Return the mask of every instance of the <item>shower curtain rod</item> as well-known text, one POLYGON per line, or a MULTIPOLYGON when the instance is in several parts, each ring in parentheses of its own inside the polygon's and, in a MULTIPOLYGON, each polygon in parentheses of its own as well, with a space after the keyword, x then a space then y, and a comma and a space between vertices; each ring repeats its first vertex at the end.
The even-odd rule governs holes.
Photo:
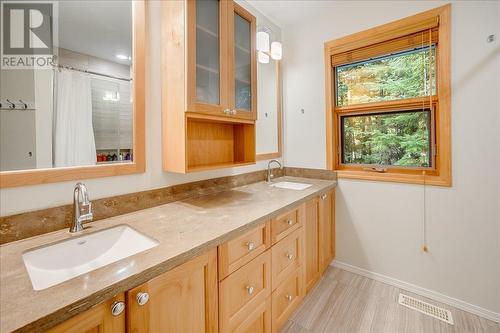
POLYGON ((70 70, 77 71, 94 75, 115 79, 129 82, 133 80, 130 78, 124 78, 111 75, 105 74, 100 73, 72 67, 71 66, 57 65, 56 67, 59 69, 66 69, 70 70))

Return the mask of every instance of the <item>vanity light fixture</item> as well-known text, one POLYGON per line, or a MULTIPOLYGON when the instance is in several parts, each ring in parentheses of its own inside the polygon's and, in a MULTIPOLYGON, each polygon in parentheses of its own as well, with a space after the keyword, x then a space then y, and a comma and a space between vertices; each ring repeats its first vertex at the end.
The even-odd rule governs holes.
POLYGON ((271 48, 270 55, 272 59, 277 60, 281 60, 282 58, 282 45, 280 42, 276 42, 276 41, 271 43, 271 48))
POLYGON ((266 53, 262 51, 258 51, 258 62, 261 63, 266 64, 270 62, 270 56, 266 53))
POLYGON ((259 63, 269 63, 270 59, 271 58, 275 60, 282 60, 282 43, 275 41, 270 44, 270 37, 268 32, 266 32, 271 30, 269 28, 263 28, 267 31, 258 31, 256 40, 257 38, 256 46, 258 53, 258 59, 259 63))

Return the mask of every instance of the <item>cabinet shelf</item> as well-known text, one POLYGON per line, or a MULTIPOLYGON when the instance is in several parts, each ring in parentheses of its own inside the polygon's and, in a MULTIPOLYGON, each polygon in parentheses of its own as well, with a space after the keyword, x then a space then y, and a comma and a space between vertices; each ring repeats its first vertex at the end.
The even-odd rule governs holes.
POLYGON ((187 171, 190 172, 234 166, 251 164, 255 163, 255 125, 252 123, 244 123, 221 121, 210 119, 195 118, 187 117, 187 138, 186 142, 187 156, 187 171))

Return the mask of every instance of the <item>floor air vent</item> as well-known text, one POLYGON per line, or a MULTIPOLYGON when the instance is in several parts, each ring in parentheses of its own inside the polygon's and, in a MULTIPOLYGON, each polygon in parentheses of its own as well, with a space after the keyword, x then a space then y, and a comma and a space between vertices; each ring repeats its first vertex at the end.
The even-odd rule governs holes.
POLYGON ((453 325, 453 321, 452 316, 450 311, 440 307, 433 305, 410 296, 399 293, 399 304, 415 310, 443 321, 449 324, 453 325))

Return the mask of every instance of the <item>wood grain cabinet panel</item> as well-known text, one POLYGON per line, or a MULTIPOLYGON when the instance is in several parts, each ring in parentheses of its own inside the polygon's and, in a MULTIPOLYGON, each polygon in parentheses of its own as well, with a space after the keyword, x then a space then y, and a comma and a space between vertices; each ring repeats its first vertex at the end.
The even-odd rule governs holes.
POLYGON ((333 190, 320 196, 319 214, 320 218, 320 261, 321 271, 324 271, 335 257, 335 191, 333 190))
POLYGON ((321 269, 319 255, 320 247, 319 249, 320 239, 320 221, 319 216, 320 212, 320 199, 317 197, 312 199, 305 204, 305 219, 304 223, 305 257, 304 261, 305 271, 305 287, 307 292, 312 288, 321 276, 321 269))
POLYGON ((126 331, 125 324, 126 326, 125 310, 120 314, 113 317, 111 309, 115 302, 124 302, 125 298, 124 294, 120 294, 111 299, 97 305, 86 311, 79 314, 47 331, 47 333, 91 333, 95 332, 102 333, 125 333, 126 331))
POLYGON ((335 257, 335 190, 332 190, 308 201, 305 205, 304 221, 305 257, 304 269, 305 271, 305 288, 307 293, 311 289, 321 276, 324 271, 335 257))
POLYGON ((233 332, 242 325, 254 309, 266 301, 271 292, 271 253, 266 251, 230 275, 219 284, 219 303, 220 311, 219 315, 220 329, 220 333, 229 332, 233 332))
POLYGON ((127 325, 129 333, 182 332, 218 332, 217 303, 217 259, 216 248, 210 251, 127 292, 127 325), (146 292, 149 296, 149 300, 141 306, 137 297, 146 292))
POLYGON ((278 242, 299 228, 302 224, 301 212, 299 208, 297 208, 290 211, 280 215, 276 217, 271 220, 271 233, 272 245, 278 242))
POLYGON ((284 281, 272 294, 272 332, 279 332, 283 325, 298 306, 302 300, 305 294, 303 282, 303 271, 299 268, 284 281))
POLYGON ((258 227, 253 229, 242 235, 219 246, 218 250, 219 266, 219 280, 223 279, 265 251, 270 245, 270 223, 268 222, 258 227))
POLYGON ((300 267, 303 259, 303 233, 301 227, 271 248, 272 258, 272 290, 276 289, 287 277, 300 267))

